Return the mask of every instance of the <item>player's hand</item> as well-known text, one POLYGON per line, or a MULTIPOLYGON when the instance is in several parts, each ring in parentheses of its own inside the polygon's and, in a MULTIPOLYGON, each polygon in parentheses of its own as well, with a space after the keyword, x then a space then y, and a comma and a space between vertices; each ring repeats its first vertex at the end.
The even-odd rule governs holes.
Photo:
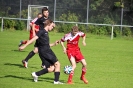
POLYGON ((20 48, 19 46, 19 51, 22 51, 25 47, 26 46, 21 46, 20 48))
POLYGON ((83 46, 86 46, 86 42, 82 41, 84 42, 82 42, 83 46))
POLYGON ((60 42, 58 39, 55 43, 55 46, 59 44, 60 42))

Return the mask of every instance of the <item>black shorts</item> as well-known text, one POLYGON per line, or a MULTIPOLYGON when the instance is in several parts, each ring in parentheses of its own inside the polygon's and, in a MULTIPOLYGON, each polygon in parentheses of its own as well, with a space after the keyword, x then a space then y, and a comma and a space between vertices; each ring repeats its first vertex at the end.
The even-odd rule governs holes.
POLYGON ((46 49, 42 48, 38 48, 39 54, 40 59, 41 57, 42 63, 42 64, 46 66, 48 68, 50 66, 56 64, 54 63, 58 61, 58 60, 56 56, 53 51, 49 48, 48 49, 44 48, 46 49))
POLYGON ((42 62, 42 66, 46 66, 44 67, 48 68, 53 65, 51 64, 46 60, 43 60, 42 62))

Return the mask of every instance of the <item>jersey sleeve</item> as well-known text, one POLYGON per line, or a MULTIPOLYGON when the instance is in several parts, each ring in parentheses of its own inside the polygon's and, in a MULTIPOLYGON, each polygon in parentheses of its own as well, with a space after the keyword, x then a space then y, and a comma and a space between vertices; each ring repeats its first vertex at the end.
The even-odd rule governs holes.
POLYGON ((62 40, 60 41, 65 42, 65 36, 60 39, 62 40))
POLYGON ((70 37, 71 35, 70 34, 72 33, 68 33, 64 35, 65 36, 61 38, 62 43, 63 42, 67 41, 70 37))
POLYGON ((36 25, 40 25, 41 21, 41 18, 38 18, 35 22, 36 25))
POLYGON ((79 34, 79 36, 84 37, 85 35, 86 34, 80 31, 79 34))
POLYGON ((31 23, 35 23, 36 22, 38 18, 37 17, 31 21, 31 23))

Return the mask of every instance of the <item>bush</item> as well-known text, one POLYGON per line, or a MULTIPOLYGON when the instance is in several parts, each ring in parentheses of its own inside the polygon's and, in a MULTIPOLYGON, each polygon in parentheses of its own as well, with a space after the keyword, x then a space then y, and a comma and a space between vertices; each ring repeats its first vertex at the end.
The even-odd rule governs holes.
POLYGON ((122 30, 123 30, 122 33, 123 36, 131 36, 132 34, 132 32, 130 28, 128 27, 123 27, 122 30))
POLYGON ((15 29, 18 30, 22 30, 26 28, 25 24, 26 25, 24 22, 25 21, 17 21, 16 24, 15 29))
POLYGON ((7 29, 14 29, 15 23, 15 21, 13 20, 5 19, 4 22, 4 28, 7 29))
MULTIPOLYGON (((76 22, 80 21, 78 19, 79 16, 75 16, 77 15, 74 13, 69 12, 66 14, 62 14, 59 18, 59 20, 64 21, 76 22)), ((58 32, 62 32, 67 33, 71 31, 72 26, 77 25, 75 24, 70 24, 72 23, 68 24, 64 23, 59 23, 58 26, 58 32)))

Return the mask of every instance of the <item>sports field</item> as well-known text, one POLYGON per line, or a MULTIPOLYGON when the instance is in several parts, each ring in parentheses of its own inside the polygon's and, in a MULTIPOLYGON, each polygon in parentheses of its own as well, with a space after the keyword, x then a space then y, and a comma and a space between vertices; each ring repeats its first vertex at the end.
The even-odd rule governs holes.
MULTIPOLYGON (((54 85, 53 82, 54 75, 53 73, 49 73, 45 75, 40 76, 38 81, 37 83, 33 82, 33 77, 32 79, 31 74, 32 72, 41 70, 41 62, 39 57, 37 53, 33 58, 29 60, 28 67, 27 69, 22 66, 21 60, 25 58, 30 51, 34 49, 34 44, 29 45, 26 49, 22 51, 18 51, 18 45, 20 40, 28 39, 29 35, 29 32, 25 31, 2 31, 4 32, 0 32, 0 88, 133 88, 133 38, 123 37, 116 38, 110 41, 110 37, 100 36, 96 36, 88 34, 87 35, 86 41, 87 45, 86 47, 82 46, 81 42, 80 41, 79 45, 83 54, 86 59, 87 63, 87 72, 86 77, 89 81, 89 84, 85 84, 80 80, 79 80, 81 72, 81 65, 79 62, 77 65, 73 79, 73 82, 76 84, 70 85, 66 84, 60 85, 54 85)), ((69 62, 66 55, 65 54, 64 55, 62 50, 61 45, 58 45, 54 47, 51 47, 57 56, 61 64, 61 70, 60 81, 62 82, 66 82, 68 77, 69 76, 63 73, 63 68, 65 65, 69 65, 69 62)), ((63 35, 64 34, 58 33, 54 33, 52 32, 49 34, 51 39, 50 41, 53 42, 56 40, 60 39, 63 35)))

